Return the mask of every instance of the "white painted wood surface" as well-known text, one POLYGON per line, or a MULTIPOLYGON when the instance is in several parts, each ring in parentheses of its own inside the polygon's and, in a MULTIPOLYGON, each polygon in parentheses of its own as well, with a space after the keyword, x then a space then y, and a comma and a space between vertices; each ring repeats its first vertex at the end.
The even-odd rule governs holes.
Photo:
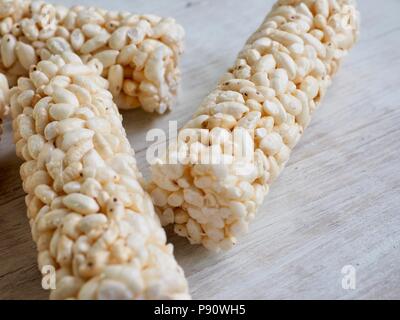
MULTIPOLYGON (((241 238, 238 245, 231 251, 218 255, 208 253, 204 248, 192 246, 175 236, 169 238, 175 245, 176 255, 188 278, 193 299, 314 299, 367 299, 400 298, 400 64, 400 0, 363 0, 358 3, 362 14, 362 33, 361 40, 346 60, 309 128, 296 149, 286 169, 275 184, 251 227, 249 234, 241 238), (356 268, 356 290, 343 290, 341 268, 350 264, 356 268)), ((182 61, 183 83, 178 104, 173 111, 163 116, 149 115, 140 110, 124 113, 124 122, 130 141, 136 150, 140 168, 146 171, 147 165, 144 158, 146 148, 145 135, 148 129, 155 127, 167 128, 169 120, 186 121, 204 96, 211 90, 219 77, 231 63, 247 38, 256 28, 272 4, 273 0, 175 0, 107 1, 89 0, 80 3, 100 5, 108 9, 155 13, 166 16, 174 16, 187 29, 186 50, 182 61)), ((18 170, 21 162, 16 158, 11 138, 11 127, 8 121, 0 147, 0 299, 44 299, 49 294, 40 288, 40 276, 36 266, 36 252, 30 234, 18 170)), ((54 1, 68 5, 78 1, 54 1)))

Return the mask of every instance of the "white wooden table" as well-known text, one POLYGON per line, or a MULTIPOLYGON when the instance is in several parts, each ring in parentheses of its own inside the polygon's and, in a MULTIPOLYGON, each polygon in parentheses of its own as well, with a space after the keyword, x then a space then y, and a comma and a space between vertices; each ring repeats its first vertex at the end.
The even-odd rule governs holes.
MULTIPOLYGON (((400 0, 363 0, 358 2, 363 18, 361 40, 347 59, 323 103, 294 153, 286 169, 275 184, 250 229, 233 250, 219 255, 210 254, 204 248, 191 246, 183 239, 171 236, 177 258, 188 278, 193 298, 200 299, 311 299, 315 298, 330 299, 400 298, 400 39, 400 0), (354 266, 356 274, 356 289, 342 289, 342 268, 346 265, 354 266)), ((174 111, 162 116, 147 114, 139 110, 124 113, 124 123, 130 141, 136 150, 140 168, 146 171, 147 165, 144 158, 146 148, 145 135, 148 129, 155 127, 166 129, 170 120, 186 121, 204 96, 210 91, 219 77, 230 64, 248 36, 255 30, 272 4, 273 0, 213 0, 144 0, 138 1, 118 0, 108 1, 90 0, 83 3, 103 6, 108 9, 123 9, 175 17, 187 29, 186 49, 182 63, 183 83, 178 104, 174 111)), ((0 147, 0 299, 45 299, 49 294, 40 288, 40 276, 36 266, 36 251, 30 235, 23 193, 18 172, 20 161, 16 158, 11 138, 11 127, 8 121, 0 147)), ((68 5, 78 1, 54 1, 68 5)))

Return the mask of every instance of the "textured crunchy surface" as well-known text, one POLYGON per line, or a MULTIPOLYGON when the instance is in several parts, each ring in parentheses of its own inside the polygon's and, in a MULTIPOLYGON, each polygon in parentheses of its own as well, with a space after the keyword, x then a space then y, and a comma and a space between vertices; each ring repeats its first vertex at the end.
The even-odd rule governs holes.
POLYGON ((3 130, 2 126, 3 120, 7 114, 8 112, 8 100, 9 88, 7 79, 4 75, 0 73, 0 140, 1 138, 2 130, 3 130))
POLYGON ((158 210, 163 225, 174 224, 174 230, 179 236, 187 237, 192 244, 201 244, 212 250, 229 249, 235 244, 238 236, 247 232, 249 222, 254 219, 257 209, 262 203, 271 183, 276 179, 288 161, 291 151, 298 142, 312 115, 331 82, 331 78, 336 72, 342 59, 358 38, 359 18, 353 0, 310 0, 306 1, 283 0, 277 2, 260 27, 249 39, 237 58, 233 67, 222 78, 217 87, 202 103, 192 119, 186 124, 178 137, 177 145, 170 148, 168 155, 152 167, 152 182, 148 189, 158 210), (251 160, 240 158, 229 150, 238 147, 243 142, 247 153, 253 156, 251 160), (216 165, 197 157, 213 154, 216 165), (170 164, 178 155, 180 164, 170 164))
POLYGON ((46 265, 53 265, 57 271, 56 289, 49 296, 54 299, 173 299, 189 297, 187 285, 183 272, 174 259, 172 245, 166 243, 165 232, 161 227, 150 198, 142 189, 134 155, 122 126, 122 119, 109 91, 105 90, 106 84, 93 65, 85 66, 77 55, 67 52, 39 63, 29 78, 19 78, 17 87, 10 90, 10 101, 17 155, 25 160, 20 170, 24 190, 27 194, 25 199, 33 237, 38 249, 38 263, 40 271, 46 265), (44 91, 41 81, 44 77, 53 85, 44 91))
POLYGON ((0 0, 0 31, 1 37, 0 48, 1 54, 0 71, 6 74, 10 86, 14 86, 19 76, 26 76, 33 64, 54 54, 59 54, 65 51, 73 51, 79 54, 85 62, 95 58, 101 61, 104 67, 99 66, 102 71, 102 75, 110 81, 110 89, 119 108, 134 108, 141 106, 148 112, 164 113, 173 104, 180 76, 178 68, 178 61, 181 53, 184 29, 171 18, 163 18, 153 15, 140 15, 122 11, 108 11, 91 7, 75 6, 70 9, 62 6, 55 6, 42 1, 18 0, 0 0))

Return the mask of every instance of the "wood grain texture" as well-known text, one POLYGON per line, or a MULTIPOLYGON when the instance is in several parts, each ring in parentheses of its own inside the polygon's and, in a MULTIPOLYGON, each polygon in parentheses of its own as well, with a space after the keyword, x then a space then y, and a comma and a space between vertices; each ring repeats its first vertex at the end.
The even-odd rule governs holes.
MULTIPOLYGON (((397 14, 400 10, 400 0, 386 0, 384 5, 373 0, 361 0, 358 4, 362 14, 362 29, 360 41, 345 61, 322 105, 292 156, 288 166, 275 184, 246 236, 240 238, 239 244, 231 251, 218 255, 213 254, 200 247, 191 246, 183 239, 171 235, 177 258, 188 278, 193 299, 382 299, 387 298, 400 299, 400 141, 400 54, 400 22, 397 14), (356 290, 344 290, 341 285, 342 277, 341 270, 344 265, 353 265, 356 269, 356 290)), ((163 116, 149 115, 140 110, 124 113, 124 123, 129 139, 136 151, 140 168, 147 173, 145 151, 149 144, 144 140, 147 130, 154 127, 167 129, 169 120, 177 120, 183 124, 233 60, 248 36, 255 30, 272 4, 273 0, 191 0, 175 0, 107 1, 89 0, 84 4, 102 5, 108 9, 123 9, 139 12, 148 12, 175 17, 187 29, 186 49, 182 63, 183 81, 178 104, 173 111, 163 116)), ((36 266, 36 252, 31 237, 19 175, 20 160, 16 158, 11 138, 11 127, 9 121, 5 124, 5 133, 0 144, 0 299, 46 299, 49 293, 40 288, 41 278, 36 266)), ((54 1, 68 5, 77 1, 54 1)))

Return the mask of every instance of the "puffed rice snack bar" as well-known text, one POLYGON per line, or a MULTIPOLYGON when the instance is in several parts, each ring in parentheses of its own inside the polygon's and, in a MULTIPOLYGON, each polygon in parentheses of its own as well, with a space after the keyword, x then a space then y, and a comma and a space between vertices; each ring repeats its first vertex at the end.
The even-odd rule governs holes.
POLYGON ((102 78, 94 65, 84 64, 79 56, 71 52, 66 52, 60 55, 53 55, 47 60, 40 61, 31 71, 29 78, 20 78, 16 87, 10 89, 10 104, 17 155, 24 160, 20 170, 24 190, 27 194, 26 201, 33 239, 37 243, 39 268, 52 265, 56 271, 56 289, 51 292, 50 299, 175 299, 190 298, 183 271, 174 259, 172 244, 166 244, 166 236, 155 213, 151 198, 141 187, 142 178, 137 168, 133 151, 130 146, 121 122, 122 118, 107 89, 107 81, 102 78), (50 93, 45 89, 48 83, 55 84, 50 93))
MULTIPOLYGON (((103 77, 109 80, 109 88, 119 108, 129 109, 141 106, 145 111, 163 113, 173 104, 180 76, 178 61, 181 53, 184 29, 171 18, 163 18, 153 15, 140 15, 127 12, 108 11, 93 7, 75 6, 70 9, 61 6, 49 4, 43 1, 19 0, 0 0, 0 72, 4 73, 8 79, 10 87, 16 84, 18 77, 28 75, 39 61, 48 59, 53 54, 60 54, 66 51, 72 51, 78 54, 85 63, 92 61, 100 70, 103 77)), ((49 79, 43 78, 42 83, 49 79)), ((70 73, 75 72, 71 68, 70 73)))
POLYGON ((2 129, 2 124, 3 120, 7 114, 9 109, 8 104, 8 98, 9 90, 7 78, 2 74, 0 72, 0 137, 1 139, 2 129))
POLYGON ((152 166, 152 181, 148 187, 163 224, 174 224, 174 230, 179 236, 187 237, 192 244, 201 244, 212 250, 229 249, 235 244, 239 235, 247 232, 249 223, 254 217, 270 186, 285 166, 293 149, 308 125, 312 114, 323 97, 342 60, 358 38, 359 16, 353 0, 280 0, 274 6, 260 27, 249 39, 230 70, 224 75, 214 91, 204 100, 193 117, 179 133, 178 142, 170 148, 169 153, 152 166), (245 162, 239 157, 232 157, 231 148, 225 148, 228 141, 234 149, 238 146, 234 136, 243 137, 245 151, 252 155, 252 161, 245 162), (199 154, 213 154, 219 162, 203 163, 196 160, 199 154), (175 164, 171 164, 171 158, 176 160, 179 155, 181 159, 175 164))

